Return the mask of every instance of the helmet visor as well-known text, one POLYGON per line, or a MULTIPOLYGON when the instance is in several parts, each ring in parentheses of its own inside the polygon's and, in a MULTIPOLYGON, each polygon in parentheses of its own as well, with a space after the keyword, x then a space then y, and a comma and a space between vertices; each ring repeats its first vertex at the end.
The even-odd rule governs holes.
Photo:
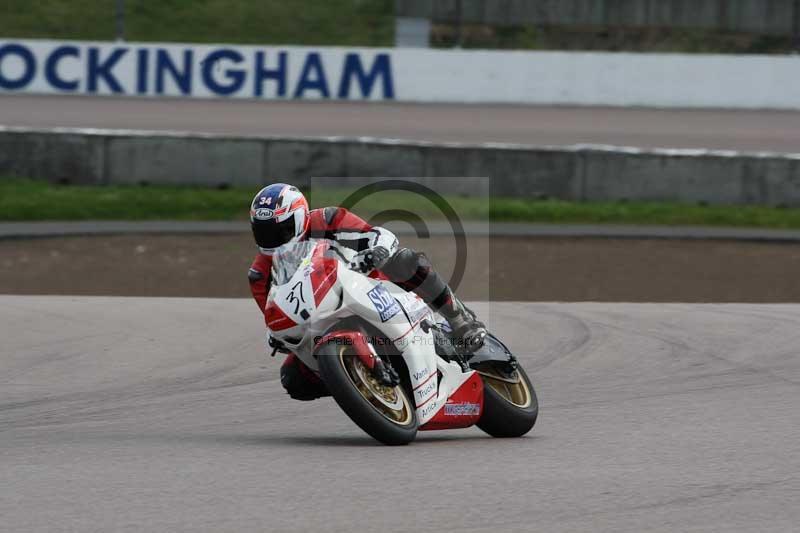
POLYGON ((285 244, 296 236, 295 217, 293 213, 289 218, 282 222, 268 221, 257 221, 252 224, 252 227, 255 240, 259 247, 269 249, 276 248, 285 244))

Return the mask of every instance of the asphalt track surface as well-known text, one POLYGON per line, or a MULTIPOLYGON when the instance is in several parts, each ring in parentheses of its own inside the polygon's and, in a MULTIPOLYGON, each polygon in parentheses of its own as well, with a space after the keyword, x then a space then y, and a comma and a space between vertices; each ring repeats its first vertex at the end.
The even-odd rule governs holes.
MULTIPOLYGON (((632 238, 696 240, 702 239, 759 242, 800 242, 800 230, 763 228, 696 226, 619 225, 607 224, 568 224, 481 222, 464 221, 462 225, 464 236, 563 237, 632 238)), ((0 223, 0 239, 11 239, 74 236, 172 234, 232 234, 249 232, 247 221, 115 221, 101 220, 97 221, 62 221, 8 222, 0 223)), ((450 224, 436 221, 428 221, 425 226, 430 235, 449 236, 454 233, 450 224)), ((391 221, 381 224, 398 235, 404 236, 416 234, 416 229, 404 223, 391 221)))
POLYGON ((352 103, 344 102, 288 102, 158 99, 59 96, 0 95, 0 124, 8 126, 101 128, 187 131, 242 135, 334 136, 367 136, 398 139, 472 143, 497 142, 544 145, 599 144, 631 146, 646 148, 699 148, 752 151, 800 152, 800 112, 775 111, 697 110, 666 110, 584 107, 548 107, 497 105, 352 103))
POLYGON ((250 300, 42 297, 1 296, 0 305, 0 530, 7 531, 552 531, 791 531, 800 523, 800 360, 800 305, 498 304, 476 306, 492 327, 517 352, 539 388, 541 419, 528 438, 495 441, 476 429, 424 433, 409 447, 387 448, 372 442, 328 399, 305 403, 288 400, 277 380, 278 361, 263 356, 263 326, 250 300))

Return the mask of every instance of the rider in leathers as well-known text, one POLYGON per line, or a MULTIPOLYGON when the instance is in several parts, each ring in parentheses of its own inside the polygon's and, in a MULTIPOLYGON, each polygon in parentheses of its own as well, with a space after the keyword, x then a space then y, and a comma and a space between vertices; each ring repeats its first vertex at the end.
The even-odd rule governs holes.
MULTIPOLYGON (((365 273, 373 272, 372 277, 381 276, 418 295, 435 311, 446 317, 453 331, 451 335, 469 349, 477 349, 483 342, 487 330, 463 305, 436 272, 425 255, 408 248, 400 248, 396 236, 384 228, 371 225, 346 209, 337 207, 309 210, 307 201, 298 189, 290 185, 278 183, 263 188, 253 199, 250 212, 251 226, 259 251, 249 270, 248 276, 252 294, 260 310, 264 313, 270 285, 272 254, 277 248, 289 242, 312 238, 324 238, 334 241, 334 245, 345 247, 357 252, 353 261, 355 268, 365 273)), ((293 399, 309 400, 328 395, 326 388, 317 375, 290 352, 281 369, 281 383, 293 399)), ((270 336, 270 346, 281 348, 280 342, 270 336)))

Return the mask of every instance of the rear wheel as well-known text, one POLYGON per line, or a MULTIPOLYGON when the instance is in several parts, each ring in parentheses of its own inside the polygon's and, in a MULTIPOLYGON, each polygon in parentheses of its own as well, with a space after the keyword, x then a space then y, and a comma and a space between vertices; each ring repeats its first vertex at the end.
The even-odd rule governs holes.
POLYGON ((533 428, 538 416, 538 400, 534 389, 525 371, 519 365, 514 371, 510 372, 505 368, 505 364, 490 361, 478 365, 476 369, 483 379, 484 385, 484 409, 477 426, 486 433, 494 437, 518 437, 527 433, 533 428))
POLYGON ((418 426, 415 408, 402 384, 392 387, 379 383, 372 373, 354 351, 352 346, 328 344, 318 352, 319 369, 323 380, 337 403, 342 409, 358 426, 375 439, 385 444, 392 445, 407 444, 415 439, 418 426))

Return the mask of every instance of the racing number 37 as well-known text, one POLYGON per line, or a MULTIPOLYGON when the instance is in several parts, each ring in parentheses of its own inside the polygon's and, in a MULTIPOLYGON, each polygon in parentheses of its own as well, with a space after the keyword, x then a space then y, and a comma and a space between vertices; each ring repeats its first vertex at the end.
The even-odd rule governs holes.
POLYGON ((294 313, 300 315, 306 321, 310 315, 306 309, 300 310, 301 303, 304 304, 306 303, 303 287, 303 281, 301 280, 296 283, 292 288, 286 299, 287 302, 295 304, 294 313))

